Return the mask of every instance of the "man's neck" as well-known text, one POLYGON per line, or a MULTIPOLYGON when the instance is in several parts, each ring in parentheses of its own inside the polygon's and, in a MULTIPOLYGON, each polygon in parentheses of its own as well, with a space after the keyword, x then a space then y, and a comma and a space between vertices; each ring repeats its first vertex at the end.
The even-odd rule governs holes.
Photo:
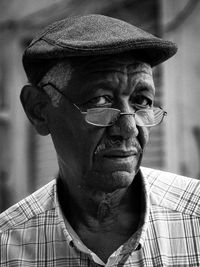
POLYGON ((67 188, 64 185, 59 177, 58 182, 58 191, 59 201, 64 214, 75 229, 77 225, 81 224, 94 231, 98 231, 98 229, 109 231, 109 229, 113 229, 113 225, 115 225, 120 220, 121 216, 131 214, 137 218, 139 213, 140 207, 140 195, 137 187, 137 182, 134 181, 130 187, 116 190, 113 192, 108 193, 96 190, 91 190, 91 188, 79 188, 79 192, 74 196, 70 195, 67 188))
POLYGON ((84 244, 101 258, 105 263, 109 256, 118 248, 127 241, 138 228, 141 212, 141 192, 140 179, 134 180, 131 187, 117 190, 111 193, 107 193, 98 191, 88 190, 84 188, 83 192, 79 194, 75 200, 69 195, 68 190, 64 191, 64 188, 61 179, 57 182, 58 188, 58 196, 61 207, 65 216, 84 244))

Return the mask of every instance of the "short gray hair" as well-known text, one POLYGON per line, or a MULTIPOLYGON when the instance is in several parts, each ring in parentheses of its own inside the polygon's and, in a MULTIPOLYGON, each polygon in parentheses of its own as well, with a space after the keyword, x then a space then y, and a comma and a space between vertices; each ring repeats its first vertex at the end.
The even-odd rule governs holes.
MULTIPOLYGON (((38 84, 39 87, 43 87, 44 84, 50 83, 54 84, 60 91, 64 91, 64 90, 67 86, 72 76, 73 69, 70 63, 67 59, 63 59, 55 64, 43 77, 38 84)), ((51 85, 48 85, 44 87, 44 91, 47 93, 51 100, 54 107, 58 107, 62 96, 59 92, 54 89, 51 85)))

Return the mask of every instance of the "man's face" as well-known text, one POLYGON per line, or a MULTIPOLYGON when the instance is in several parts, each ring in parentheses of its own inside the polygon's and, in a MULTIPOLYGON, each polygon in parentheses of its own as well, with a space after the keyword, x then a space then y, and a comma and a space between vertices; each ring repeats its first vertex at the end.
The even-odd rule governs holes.
POLYGON ((84 116, 70 103, 75 103, 83 112, 90 108, 102 107, 112 107, 128 113, 133 113, 137 110, 143 108, 150 108, 153 104, 155 90, 152 75, 152 69, 148 64, 137 61, 127 57, 119 56, 115 56, 104 58, 96 58, 89 61, 76 68, 69 83, 64 92, 69 101, 63 98, 58 107, 52 107, 49 116, 49 126, 53 141, 57 152, 61 175, 69 187, 89 188, 106 192, 111 192, 117 189, 127 187, 131 184, 137 172, 141 162, 143 150, 149 138, 149 132, 147 128, 136 126, 134 116, 130 115, 121 116, 114 125, 107 127, 98 127, 90 125, 84 120, 84 116))

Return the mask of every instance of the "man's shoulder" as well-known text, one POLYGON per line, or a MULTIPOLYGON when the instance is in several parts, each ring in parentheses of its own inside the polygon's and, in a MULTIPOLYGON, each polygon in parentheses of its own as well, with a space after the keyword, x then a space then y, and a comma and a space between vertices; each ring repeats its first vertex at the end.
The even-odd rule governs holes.
POLYGON ((164 207, 168 209, 183 213, 189 215, 196 216, 200 217, 200 180, 163 171, 147 168, 142 167, 141 170, 143 174, 148 181, 150 189, 150 199, 151 205, 156 205, 164 207))
POLYGON ((55 209, 55 187, 56 183, 55 180, 53 180, 47 184, 36 191, 19 202, 9 208, 2 213, 0 215, 0 233, 17 227, 31 220, 31 219, 43 214, 48 211, 55 209))

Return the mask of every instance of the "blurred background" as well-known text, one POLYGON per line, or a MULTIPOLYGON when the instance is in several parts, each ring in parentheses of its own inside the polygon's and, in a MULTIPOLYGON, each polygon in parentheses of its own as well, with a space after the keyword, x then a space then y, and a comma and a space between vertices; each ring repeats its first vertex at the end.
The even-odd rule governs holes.
POLYGON ((19 100, 19 95, 22 87, 27 81, 21 62, 22 52, 30 41, 39 31, 52 22, 69 16, 82 14, 97 13, 123 19, 156 35, 176 42, 179 48, 177 55, 165 63, 153 69, 157 92, 156 103, 169 112, 163 124, 151 130, 151 139, 146 151, 143 161, 144 166, 165 170, 200 179, 200 65, 200 1, 196 0, 74 0, 0 0, 0 212, 15 203, 52 179, 57 173, 58 169, 55 154, 50 137, 40 137, 33 129, 24 113, 19 100))

